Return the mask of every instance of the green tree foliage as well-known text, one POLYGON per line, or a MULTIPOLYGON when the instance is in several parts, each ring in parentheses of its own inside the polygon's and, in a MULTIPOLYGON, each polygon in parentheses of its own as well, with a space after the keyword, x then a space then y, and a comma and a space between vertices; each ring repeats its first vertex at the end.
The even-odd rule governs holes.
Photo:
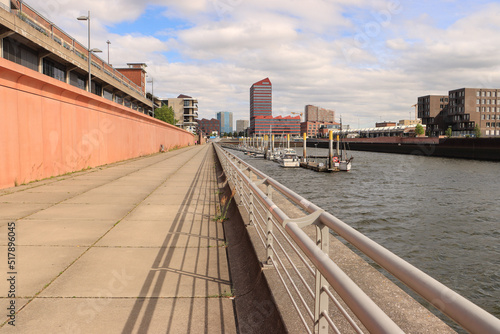
POLYGON ((449 139, 452 135, 452 128, 450 127, 449 126, 445 132, 445 134, 449 139))
POLYGON ((425 132, 425 131, 422 125, 421 124, 417 124, 415 128, 415 134, 419 136, 424 134, 425 132))
POLYGON ((477 138, 481 137, 481 132, 480 128, 478 124, 476 124, 474 129, 475 137, 477 138))
POLYGON ((168 106, 163 106, 160 108, 155 109, 155 118, 156 118, 170 124, 175 125, 177 124, 178 120, 175 119, 175 115, 173 110, 172 107, 168 106))

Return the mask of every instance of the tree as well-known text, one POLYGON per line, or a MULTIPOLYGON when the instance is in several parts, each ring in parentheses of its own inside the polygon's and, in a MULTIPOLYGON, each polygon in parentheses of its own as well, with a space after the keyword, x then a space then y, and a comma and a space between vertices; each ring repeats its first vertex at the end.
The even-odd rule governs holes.
POLYGON ((445 132, 445 134, 449 139, 452 135, 452 128, 450 127, 449 126, 445 132))
POLYGON ((476 124, 474 129, 475 137, 477 138, 481 137, 481 132, 480 128, 478 124, 476 124))
POLYGON ((173 110, 171 106, 163 106, 160 108, 155 109, 155 118, 156 118, 170 124, 175 125, 177 124, 178 120, 175 119, 175 115, 173 110))
POLYGON ((421 124, 417 124, 415 128, 415 134, 418 136, 424 135, 425 131, 422 125, 421 124))

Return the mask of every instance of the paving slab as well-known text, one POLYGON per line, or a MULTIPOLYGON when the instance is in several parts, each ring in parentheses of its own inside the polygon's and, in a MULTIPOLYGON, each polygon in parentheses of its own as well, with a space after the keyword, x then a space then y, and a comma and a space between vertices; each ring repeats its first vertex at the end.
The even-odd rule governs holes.
POLYGON ((7 333, 106 333, 110 334, 141 333, 224 333, 229 334, 236 333, 235 318, 233 314, 233 301, 227 298, 135 298, 127 299, 65 298, 37 298, 29 304, 17 318, 16 327, 6 325, 0 331, 7 333))
POLYGON ((91 219, 104 220, 111 219, 118 220, 122 218, 133 208, 130 204, 129 206, 118 204, 109 204, 105 203, 76 204, 70 203, 63 203, 59 204, 33 214, 29 217, 32 219, 91 219))
MULTIPOLYGON (((28 218, 16 221, 16 234, 17 244, 22 248, 25 246, 73 246, 80 247, 92 245, 95 241, 109 230, 117 222, 114 220, 95 220, 73 219, 46 219, 44 220, 28 218)), ((6 246, 8 242, 7 235, 7 227, 0 227, 0 245, 6 246)))
MULTIPOLYGON (((17 278, 16 295, 20 297, 31 297, 42 290, 45 286, 53 280, 87 249, 87 247, 42 246, 19 246, 16 250, 16 266, 17 278)), ((6 298, 8 290, 8 283, 6 279, 0 279, 0 297, 6 298)), ((7 275, 7 261, 0 261, 0 270, 7 275)), ((0 246, 0 250, 1 254, 7 254, 7 246, 0 246)), ((0 298, 1 307, 8 304, 8 299, 4 299, 0 298)))
POLYGON ((21 203, 0 203, 0 219, 5 220, 10 220, 14 221, 36 213, 44 209, 52 206, 52 203, 35 203, 23 202, 21 203))

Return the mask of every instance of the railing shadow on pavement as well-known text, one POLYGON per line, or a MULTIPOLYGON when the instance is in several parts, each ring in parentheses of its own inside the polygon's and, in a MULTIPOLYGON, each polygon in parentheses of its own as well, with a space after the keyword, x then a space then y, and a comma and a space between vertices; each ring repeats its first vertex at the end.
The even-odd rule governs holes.
MULTIPOLYGON (((220 252, 226 252, 222 247, 201 246, 202 239, 206 243, 223 241, 222 231, 211 231, 211 224, 204 224, 198 225, 195 220, 201 215, 204 222, 212 215, 204 205, 211 197, 215 197, 215 188, 208 187, 199 189, 202 185, 210 183, 205 180, 211 178, 210 174, 215 172, 207 166, 211 150, 207 150, 191 184, 166 234, 165 238, 152 264, 136 301, 122 330, 122 334, 137 332, 142 333, 148 333, 160 299, 161 290, 166 286, 174 286, 175 294, 180 290, 181 280, 188 278, 193 280, 191 291, 191 297, 195 294, 196 286, 201 287, 202 291, 208 292, 208 285, 211 283, 217 286, 216 289, 220 295, 225 290, 231 288, 231 281, 221 278, 219 263, 214 263, 209 258, 212 251, 218 253, 211 258, 220 259, 220 252), (197 249, 196 255, 191 254, 189 258, 194 259, 194 264, 186 255, 187 250, 193 251, 197 249), (202 249, 206 250, 206 258, 202 258, 202 249), (189 243, 194 240, 195 246, 189 243), (175 275, 168 278, 169 273, 175 275), (198 227, 199 231, 193 230, 198 227), (215 238, 210 236, 216 234, 215 238)), ((201 321, 208 322, 210 312, 208 302, 209 296, 205 296, 204 316, 203 318, 194 315, 195 300, 200 301, 200 298, 180 298, 183 302, 190 299, 189 312, 183 316, 183 323, 187 324, 186 332, 193 332, 192 325, 201 321)), ((165 320, 168 333, 173 331, 175 318, 174 314, 179 298, 172 296, 167 298, 171 301, 170 314, 162 316, 165 320)), ((224 316, 222 303, 219 298, 220 316, 224 316)))

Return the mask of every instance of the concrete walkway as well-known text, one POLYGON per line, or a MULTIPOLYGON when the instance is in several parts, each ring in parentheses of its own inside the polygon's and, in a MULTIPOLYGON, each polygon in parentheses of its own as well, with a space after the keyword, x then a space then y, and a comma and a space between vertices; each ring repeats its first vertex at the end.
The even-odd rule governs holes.
POLYGON ((236 329, 231 287, 222 224, 214 221, 218 199, 213 150, 210 145, 192 147, 90 170, 0 191, 0 271, 4 278, 0 280, 0 307, 3 311, 0 332, 39 333, 235 333, 236 329), (8 222, 15 222, 16 262, 15 304, 17 312, 14 327, 5 322, 11 299, 7 295, 11 287, 7 281, 8 222))

